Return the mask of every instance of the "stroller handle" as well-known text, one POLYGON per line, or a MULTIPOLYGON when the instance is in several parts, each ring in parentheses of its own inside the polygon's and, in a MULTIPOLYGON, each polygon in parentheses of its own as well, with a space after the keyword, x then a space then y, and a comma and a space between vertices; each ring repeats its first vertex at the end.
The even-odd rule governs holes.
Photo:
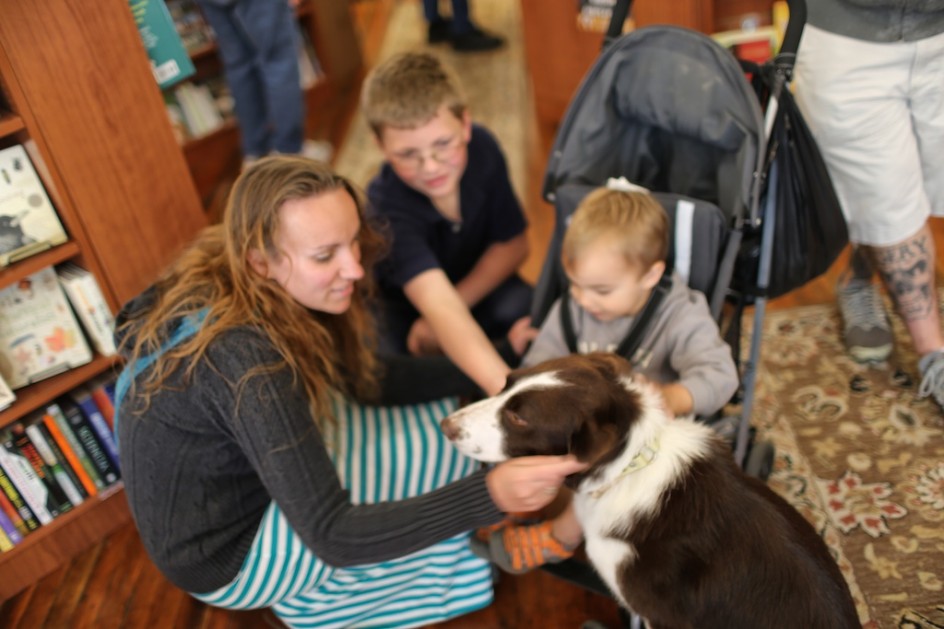
MULTIPOLYGON (((794 57, 798 49, 800 40, 807 16, 806 0, 787 0, 789 11, 789 18, 784 37, 779 54, 794 57)), ((603 49, 621 35, 623 24, 630 12, 633 0, 617 0, 612 10, 611 17, 603 43, 603 49)))
POLYGON ((805 0, 787 0, 787 4, 789 9, 789 18, 784 37, 780 50, 780 55, 786 55, 795 56, 799 46, 800 40, 807 16, 807 8, 805 0))

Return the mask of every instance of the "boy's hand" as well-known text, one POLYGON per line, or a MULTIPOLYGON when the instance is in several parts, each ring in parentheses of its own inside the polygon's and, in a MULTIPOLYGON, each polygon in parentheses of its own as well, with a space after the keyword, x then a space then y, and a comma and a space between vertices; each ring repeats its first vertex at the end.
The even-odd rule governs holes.
POLYGON ((426 355, 437 355, 443 353, 436 336, 432 328, 424 318, 418 318, 411 327, 406 342, 408 351, 413 355, 419 356, 426 355))
POLYGON ((531 327, 531 320, 530 316, 525 316, 516 321, 509 330, 507 337, 513 349, 518 356, 522 356, 531 342, 536 338, 539 332, 537 328, 531 327))

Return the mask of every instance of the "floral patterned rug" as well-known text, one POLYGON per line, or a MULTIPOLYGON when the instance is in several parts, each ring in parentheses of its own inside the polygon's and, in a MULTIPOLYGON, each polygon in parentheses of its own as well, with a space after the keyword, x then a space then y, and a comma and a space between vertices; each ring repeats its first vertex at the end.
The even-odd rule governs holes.
MULTIPOLYGON (((816 526, 834 552, 856 600, 864 627, 944 627, 944 420, 941 409, 930 399, 917 400, 918 377, 915 357, 905 342, 899 342, 889 363, 872 367, 859 365, 847 357, 840 342, 840 320, 834 306, 821 305, 767 313, 752 416, 760 439, 770 440, 776 448, 775 468, 768 482, 816 526)), ((895 338, 908 338, 899 323, 895 338)), ((749 339, 750 322, 745 319, 745 339, 749 339)))

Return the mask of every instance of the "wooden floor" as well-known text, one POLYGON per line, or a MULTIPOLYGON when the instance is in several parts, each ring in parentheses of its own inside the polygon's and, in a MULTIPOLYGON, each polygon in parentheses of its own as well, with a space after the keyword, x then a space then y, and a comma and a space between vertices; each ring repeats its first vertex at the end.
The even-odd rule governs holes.
MULTIPOLYGON (((41 627, 57 628, 170 627, 185 629, 244 629, 281 625, 268 611, 233 612, 209 607, 198 602, 166 581, 148 560, 132 525, 128 525, 17 596, 0 604, 0 627, 30 629, 41 627)), ((597 619, 612 627, 620 626, 616 608, 610 599, 593 594, 539 571, 521 576, 502 576, 496 588, 496 603, 485 609, 438 626, 448 629, 528 629, 577 629, 587 619, 597 619)), ((536 277, 553 224, 551 208, 540 199, 539 189, 546 157, 553 138, 553 130, 535 128, 529 153, 529 180, 532 186, 524 200, 531 222, 532 256, 524 270, 531 280, 536 277)), ((772 309, 832 301, 841 260, 825 276, 769 304, 772 309)), ((365 3, 361 8, 363 20, 384 19, 376 13, 385 3, 365 3)), ((944 251, 944 225, 937 220, 933 223, 938 251, 944 251)))

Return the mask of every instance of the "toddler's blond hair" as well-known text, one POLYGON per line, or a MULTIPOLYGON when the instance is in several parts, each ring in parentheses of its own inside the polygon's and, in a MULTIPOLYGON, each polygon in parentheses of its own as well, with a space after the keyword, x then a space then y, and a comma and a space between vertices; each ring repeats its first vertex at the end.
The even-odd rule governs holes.
POLYGON ((658 201, 647 192, 632 192, 599 188, 585 197, 573 214, 562 243, 562 263, 565 269, 572 270, 577 258, 590 247, 597 246, 601 237, 606 237, 615 244, 629 266, 645 272, 657 262, 665 261, 668 253, 668 216, 658 201))

